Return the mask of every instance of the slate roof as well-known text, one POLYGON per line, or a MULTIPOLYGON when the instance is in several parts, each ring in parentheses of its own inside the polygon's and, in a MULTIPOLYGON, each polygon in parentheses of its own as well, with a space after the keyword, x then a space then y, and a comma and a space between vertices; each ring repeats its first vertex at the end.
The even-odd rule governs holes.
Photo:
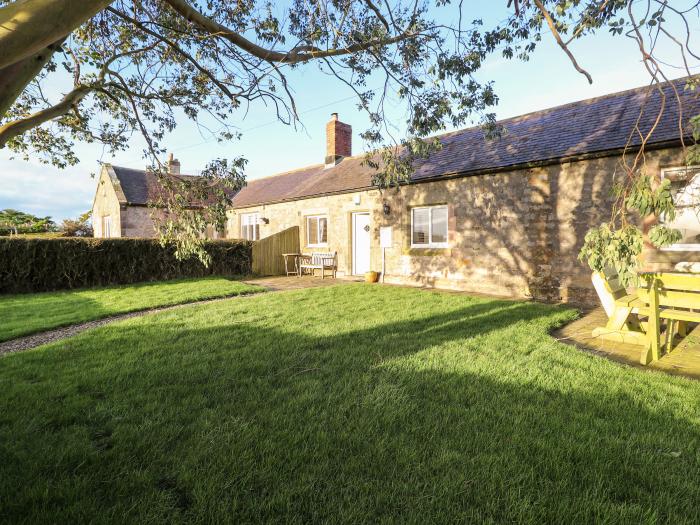
MULTIPOLYGON (((157 200, 163 191, 157 177, 153 172, 110 165, 118 181, 125 200, 124 204, 137 205, 146 205, 157 200)), ((197 176, 189 175, 176 175, 181 179, 195 179, 197 176)), ((194 207, 202 206, 203 202, 194 202, 190 204, 194 207)))
MULTIPOLYGON (((659 111, 661 98, 656 87, 647 86, 572 103, 500 121, 506 132, 499 138, 488 140, 479 126, 438 136, 444 148, 427 159, 416 161, 413 181, 422 181, 448 176, 467 176, 480 173, 500 171, 536 164, 561 161, 573 157, 594 155, 621 150, 629 142, 629 146, 637 146, 642 142, 638 134, 633 133, 635 124, 639 118, 639 129, 645 133, 651 129, 659 111)), ((368 166, 363 166, 364 155, 344 159, 336 166, 324 170, 323 163, 252 181, 233 198, 233 207, 240 207, 305 198, 330 193, 346 192, 369 188, 374 170, 368 166)), ((662 86, 666 99, 664 115, 646 145, 650 146, 675 145, 679 140, 679 108, 670 83, 662 86)), ((700 100, 695 92, 683 90, 685 80, 676 80, 675 85, 681 97, 684 123, 691 116, 700 114, 700 100)))

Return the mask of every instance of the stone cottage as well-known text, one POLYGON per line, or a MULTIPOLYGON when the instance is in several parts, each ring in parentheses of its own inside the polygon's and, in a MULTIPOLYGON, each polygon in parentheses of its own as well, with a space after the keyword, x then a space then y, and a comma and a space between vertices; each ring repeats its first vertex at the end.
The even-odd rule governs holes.
MULTIPOLYGON (((612 188, 615 178, 624 176, 621 166, 638 152, 642 135, 653 129, 645 149, 644 161, 646 172, 672 178, 677 193, 696 185, 696 168, 686 168, 679 130, 679 108, 670 85, 662 87, 666 100, 662 120, 654 125, 662 98, 657 88, 643 87, 552 108, 501 121, 505 131, 498 139, 487 139, 480 128, 465 129, 439 136, 443 149, 416 164, 411 184, 381 191, 372 185, 373 169, 364 164, 364 155, 352 156, 352 129, 334 114, 327 125, 326 156, 322 163, 252 181, 234 197, 228 216, 227 236, 258 239, 298 225, 302 252, 337 251, 339 275, 359 275, 370 269, 380 271, 385 255, 385 280, 389 283, 414 284, 545 300, 591 303, 595 300, 588 267, 576 259, 587 230, 609 219, 613 199, 612 188), (380 247, 380 233, 392 238, 389 247, 380 247)), ((680 225, 684 234, 684 242, 665 251, 647 251, 645 263, 655 267, 668 267, 679 261, 700 261, 700 225, 695 214, 680 225)), ((700 113, 698 97, 677 82, 685 120, 700 113)))
MULTIPOLYGON (((94 236, 100 238, 128 237, 143 238, 152 238, 156 236, 152 215, 156 210, 150 205, 157 200, 161 185, 152 171, 134 169, 104 164, 101 170, 93 203, 92 216, 94 236)), ((167 168, 170 175, 181 178, 188 178, 193 176, 180 174, 180 162, 171 155, 167 162, 167 168)), ((207 231, 207 238, 221 238, 223 234, 210 227, 207 231)))

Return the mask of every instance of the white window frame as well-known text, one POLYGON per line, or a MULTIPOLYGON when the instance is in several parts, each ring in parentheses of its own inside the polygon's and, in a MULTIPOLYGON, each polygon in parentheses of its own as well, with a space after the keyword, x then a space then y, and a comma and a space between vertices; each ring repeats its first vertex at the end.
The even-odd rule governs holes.
POLYGON ((240 226, 241 238, 243 239, 252 241, 259 240, 259 212, 254 212, 250 213, 241 213, 240 226), (244 232, 246 226, 257 226, 257 228, 253 228, 253 233, 252 238, 247 238, 244 232))
POLYGON ((306 245, 309 247, 327 247, 328 245, 327 238, 328 240, 328 227, 329 221, 327 215, 311 215, 305 217, 306 221, 306 245), (321 239, 320 219, 325 219, 326 223, 326 242, 320 242, 312 244, 310 241, 310 232, 309 221, 312 219, 317 219, 317 223, 316 230, 317 239, 321 239))
POLYGON ((449 247, 449 210, 448 205, 433 205, 431 206, 419 206, 411 208, 411 227, 410 234, 411 248, 432 248, 443 249, 449 247), (416 210, 427 210, 429 211, 428 220, 428 243, 420 244, 414 243, 414 214, 416 210), (433 226, 432 216, 435 209, 443 209, 446 211, 447 231, 447 241, 443 242, 432 242, 433 226))
MULTIPOLYGON (((687 244, 677 243, 661 248, 662 251, 687 251, 689 252, 700 251, 700 243, 696 244, 687 244)), ((696 165, 691 166, 680 166, 665 168, 661 170, 661 179, 666 178, 668 172, 671 172, 685 169, 689 170, 696 171, 696 175, 700 175, 700 166, 696 165)), ((698 213, 700 215, 700 209, 698 213)))
POLYGON ((102 225, 101 223, 102 231, 102 238, 112 238, 112 219, 110 215, 102 216, 102 225))

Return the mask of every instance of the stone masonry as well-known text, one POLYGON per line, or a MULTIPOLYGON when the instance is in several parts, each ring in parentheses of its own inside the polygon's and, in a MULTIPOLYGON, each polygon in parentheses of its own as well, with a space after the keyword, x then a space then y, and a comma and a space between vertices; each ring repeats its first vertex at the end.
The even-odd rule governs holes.
MULTIPOLYGON (((264 237, 292 226, 299 226, 303 253, 318 250, 306 246, 306 216, 328 215, 328 251, 338 251, 339 275, 350 274, 352 265, 352 212, 368 211, 371 218, 371 265, 374 270, 381 270, 381 251, 379 247, 379 227, 393 227, 393 246, 386 250, 386 282, 455 289, 547 301, 559 301, 592 304, 597 302, 590 280, 591 272, 577 257, 586 232, 609 218, 613 196, 610 188, 621 158, 612 156, 520 170, 412 184, 381 192, 374 189, 229 210, 227 237, 238 237, 241 230, 240 217, 242 213, 257 212, 268 221, 260 224, 260 236, 264 237), (416 206, 446 204, 448 208, 449 249, 411 249, 410 244, 410 209, 416 206), (384 213, 384 204, 388 204, 389 214, 384 213)), ((682 164, 682 152, 676 148, 647 152, 646 166, 650 173, 657 173, 660 168, 682 164)), ((646 262, 653 268, 669 268, 678 260, 698 260, 697 252, 654 252, 646 254, 646 262)))

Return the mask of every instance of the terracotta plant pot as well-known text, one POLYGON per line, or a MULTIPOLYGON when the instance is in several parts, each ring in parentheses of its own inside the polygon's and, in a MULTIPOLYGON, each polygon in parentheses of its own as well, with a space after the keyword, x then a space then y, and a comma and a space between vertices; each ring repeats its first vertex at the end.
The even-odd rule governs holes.
POLYGON ((379 278, 379 273, 374 271, 369 271, 364 274, 365 278, 365 282, 371 283, 375 283, 378 282, 379 278))

